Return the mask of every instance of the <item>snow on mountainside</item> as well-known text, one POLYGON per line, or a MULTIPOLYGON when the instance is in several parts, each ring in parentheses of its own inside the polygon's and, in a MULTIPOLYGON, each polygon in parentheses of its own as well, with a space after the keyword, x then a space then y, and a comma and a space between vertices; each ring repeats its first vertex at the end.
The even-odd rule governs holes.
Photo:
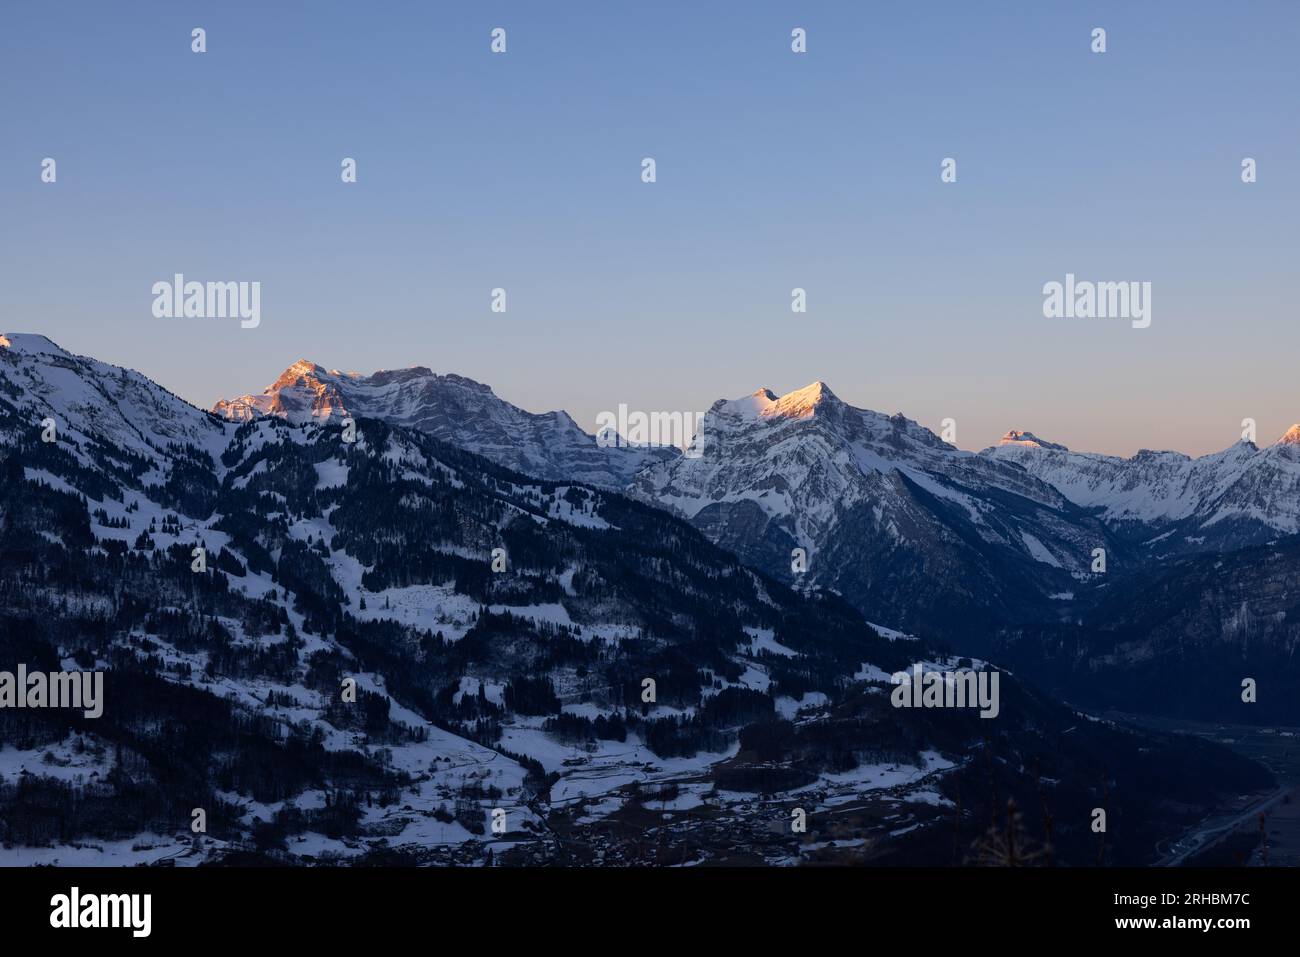
MULTIPOLYGON (((1245 781, 1232 757, 1128 732, 1080 726, 1076 714, 1004 672, 996 728, 968 709, 894 709, 888 676, 920 659, 947 670, 985 667, 873 629, 843 600, 822 592, 802 594, 754 571, 663 510, 576 482, 533 479, 415 428, 359 414, 354 442, 337 423, 339 403, 363 398, 416 421, 439 412, 373 375, 360 393, 316 391, 321 374, 300 365, 249 421, 236 424, 190 406, 137 373, 69 354, 40 336, 0 336, 0 671, 16 662, 104 672, 104 712, 93 721, 62 708, 9 709, 0 723, 0 864, 244 861, 273 862, 650 864, 665 843, 680 863, 846 861, 832 838, 881 863, 950 863, 954 815, 973 841, 1006 798, 1041 802, 1045 780, 1060 808, 1084 806, 1098 778, 1093 756, 1103 750, 1132 839, 1114 852, 1141 863, 1156 842, 1220 804, 1218 781, 1245 781), (790 833, 787 800, 809 810, 807 837, 790 833), (207 834, 189 832, 192 808, 207 809, 207 834), (506 834, 486 827, 493 811, 506 813, 506 834), (1169 817, 1172 802, 1188 808, 1186 823, 1169 817), (658 681, 655 701, 643 697, 647 675, 658 681)), ((767 391, 715 407, 704 460, 662 479, 699 525, 725 532, 726 507, 756 510, 787 568, 794 533, 814 535, 811 570, 898 622, 892 612, 959 594, 976 610, 1008 612, 1031 602, 1030 589, 1070 580, 1074 552, 1097 534, 1058 493, 1015 466, 955 451, 909 420, 851 409, 820 384, 780 398, 767 391)), ((1091 860, 1093 842, 1086 828, 1060 829, 1059 860, 1091 860)), ((452 376, 423 387, 491 391, 452 376)), ((493 422, 494 398, 471 408, 493 422)), ((428 380, 423 369, 393 379, 428 380)))
POLYGON ((393 424, 414 428, 529 475, 555 480, 568 479, 610 488, 622 487, 645 465, 676 456, 676 450, 599 446, 594 437, 582 430, 565 411, 532 414, 497 397, 489 386, 455 374, 439 375, 424 367, 378 372, 370 376, 325 369, 307 359, 294 363, 260 395, 248 395, 215 404, 214 413, 238 422, 269 414, 297 423, 336 420, 349 416, 378 418, 393 424))
POLYGON ((110 442, 119 449, 157 461, 161 449, 169 442, 194 445, 205 450, 221 450, 232 428, 212 414, 196 408, 139 373, 92 359, 70 354, 42 335, 4 334, 0 336, 0 400, 8 399, 14 414, 0 419, 0 432, 11 436, 23 431, 39 435, 43 419, 53 418, 59 434, 110 442))
POLYGON ((1096 510, 1115 529, 1152 546, 1159 553, 1237 548, 1300 532, 1300 426, 1293 427, 1274 445, 1259 448, 1244 440, 1220 452, 1195 458, 1176 452, 1142 450, 1130 458, 1072 451, 1065 446, 1043 441, 1026 432, 1009 431, 997 445, 979 453, 988 460, 1014 463, 1053 487, 1077 505, 1096 510))
MULTIPOLYGON (((555 854, 540 820, 560 814, 570 835, 594 829, 583 846, 610 844, 610 863, 632 852, 598 831, 626 805, 637 814, 639 787, 682 788, 684 810, 715 796, 711 767, 726 761, 731 791, 752 791, 735 739, 748 723, 824 712, 834 696, 856 699, 863 711, 888 707, 879 681, 912 660, 846 608, 803 597, 762 579, 662 511, 570 482, 547 482, 512 472, 417 430, 363 417, 351 443, 332 416, 261 416, 237 425, 188 405, 136 373, 71 355, 42 337, 0 338, 0 670, 20 660, 106 669, 104 715, 98 723, 68 725, 61 713, 38 709, 0 727, 0 863, 198 861, 284 834, 295 857, 356 859, 395 847, 423 862, 481 861, 488 811, 504 809, 510 825, 497 853, 555 854), (130 796, 105 786, 95 800, 139 803, 138 813, 65 819, 53 834, 43 807, 68 804, 79 779, 65 768, 113 770, 113 762, 130 762, 130 796), (173 837, 196 804, 210 810, 210 836, 198 844, 173 837), (175 777, 178 763, 190 792, 178 797, 157 782, 175 777), (658 705, 641 700, 645 675, 660 680, 658 705), (339 702, 343 677, 357 680, 357 704, 339 702), (66 835, 97 839, 82 849, 69 848, 66 835)), ((846 762, 810 743, 786 787, 816 785, 826 795, 877 793, 907 819, 911 792, 928 790, 956 764, 901 738, 884 751, 876 736, 857 747, 879 759, 846 762)), ((743 833, 767 834, 764 817, 737 810, 721 854, 743 833)), ((838 738, 852 748, 853 735, 880 722, 853 719, 838 738)), ((789 849, 772 847, 773 863, 789 862, 789 849)))
POLYGON ((1092 548, 1107 544, 1104 529, 1051 486, 1011 464, 955 449, 912 420, 853 407, 840 400, 823 382, 780 396, 764 388, 742 399, 717 401, 703 419, 701 455, 656 465, 637 476, 632 489, 637 496, 678 511, 708 535, 764 570, 789 582, 802 580, 791 566, 793 548, 807 551, 809 581, 837 590, 863 610, 909 627, 961 620, 974 609, 1015 614, 1087 573, 1092 548))

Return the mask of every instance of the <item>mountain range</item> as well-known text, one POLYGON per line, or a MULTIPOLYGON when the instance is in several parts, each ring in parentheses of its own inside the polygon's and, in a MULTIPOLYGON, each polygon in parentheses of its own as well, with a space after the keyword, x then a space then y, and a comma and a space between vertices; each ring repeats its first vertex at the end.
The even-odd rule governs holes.
MULTIPOLYGON (((99 722, 52 709, 0 710, 0 843, 22 861, 373 862, 645 863, 646 848, 669 841, 693 862, 796 863, 820 859, 965 863, 1022 836, 988 832, 1008 796, 1037 811, 1023 826, 1048 832, 1059 859, 1144 863, 1165 838, 1228 798, 1269 784, 1264 769, 1207 743, 1087 719, 1031 680, 1074 681, 1052 649, 1079 648, 1111 629, 1166 620, 1141 602, 1155 593, 1186 611, 1186 589, 1145 586, 1133 600, 1103 601, 1136 576, 1089 581, 1093 547, 1138 564, 1141 541, 1004 453, 961 453, 908 419, 851 408, 820 383, 783 397, 766 390, 715 404, 703 421, 702 455, 601 446, 562 413, 526 414, 473 381, 417 369, 361 377, 297 362, 267 391, 200 411, 138 373, 69 353, 40 335, 0 336, 0 663, 106 670, 106 706, 99 722), (902 712, 890 706, 889 675, 919 662, 950 671, 992 671, 979 648, 1003 651, 1033 673, 1004 672, 998 720, 946 709, 902 712), (1104 796, 1123 812, 1125 840, 1098 843, 1087 812, 1104 796), (810 812, 812 834, 801 838, 782 825, 795 807, 810 812), (206 836, 187 832, 193 808, 208 810, 206 836)), ((1288 636, 1287 575, 1263 553, 1241 561, 1226 603, 1266 572, 1279 582, 1269 649, 1288 636)), ((1169 653, 1173 621, 1136 651, 1131 640, 1107 667, 1169 653)), ((1215 654, 1258 655, 1259 647, 1215 643, 1215 654)))
POLYGON ((1010 431, 996 446, 981 453, 993 459, 1015 463, 1040 480, 1049 483, 1076 505, 1096 511, 1111 529, 1142 546, 1155 558, 1192 552, 1224 551, 1300 533, 1300 425, 1294 425, 1277 441, 1262 448, 1245 439, 1223 451, 1195 458, 1176 452, 1143 450, 1128 458, 1070 451, 1066 446, 1044 441, 1027 432, 1010 431))
POLYGON ((955 449, 912 420, 851 407, 820 382, 782 397, 763 389, 745 398, 715 402, 702 421, 702 454, 650 466, 635 477, 631 494, 676 512, 749 563, 787 582, 833 589, 875 619, 909 629, 940 633, 1041 616, 1051 608, 1051 595, 1069 590, 1088 573, 1093 547, 1123 551, 1099 519, 1017 465, 955 449), (797 571, 791 555, 798 548, 806 554, 806 571, 797 571))
POLYGON ((529 413, 497 397, 489 386, 455 374, 438 375, 423 367, 378 372, 370 376, 326 370, 305 359, 290 365, 282 375, 261 393, 217 402, 212 411, 234 422, 271 414, 296 424, 366 417, 412 428, 476 452, 500 464, 540 478, 576 480, 608 488, 622 488, 638 470, 651 463, 676 454, 672 448, 646 449, 619 443, 602 444, 581 429, 566 412, 529 413))
POLYGON ((939 635, 976 651, 985 650, 982 638, 1004 626, 1077 615, 1078 603, 1118 578, 1139 574, 1173 556, 1230 551, 1300 533, 1300 425, 1264 448, 1244 440, 1221 452, 1194 458, 1175 452, 1142 451, 1129 458, 1075 452, 1026 432, 1010 430, 997 445, 974 454, 956 449, 911 419, 852 407, 821 381, 782 396, 763 388, 742 399, 717 401, 705 415, 691 457, 669 448, 602 447, 564 412, 530 414, 495 396, 487 386, 418 368, 369 376, 328 372, 304 360, 295 364, 261 394, 217 403, 214 412, 237 421, 268 413, 297 422, 354 414, 412 426, 505 465, 546 478, 575 478, 625 493, 679 515, 752 566, 794 586, 834 589, 873 620, 939 635), (1095 571, 1097 548, 1104 551, 1105 572, 1095 571))

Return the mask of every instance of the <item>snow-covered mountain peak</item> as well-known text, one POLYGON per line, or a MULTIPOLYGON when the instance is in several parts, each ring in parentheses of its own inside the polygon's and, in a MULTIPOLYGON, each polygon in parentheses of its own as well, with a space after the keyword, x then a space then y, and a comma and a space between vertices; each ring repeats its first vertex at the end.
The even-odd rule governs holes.
POLYGON ((771 416, 800 419, 809 417, 822 408, 840 404, 839 400, 823 381, 818 380, 801 389, 793 391, 777 399, 767 414, 771 416))
POLYGON ((761 569, 780 578, 797 578, 798 568, 791 571, 792 553, 807 557, 809 577, 797 580, 838 591, 861 607, 907 617, 920 587, 946 588, 943 580, 988 575, 988 567, 1010 568, 1009 603, 1021 587, 1035 587, 1044 594, 1059 591, 1104 536, 1097 522, 1073 509, 1058 491, 1014 465, 958 450, 915 421, 848 405, 820 381, 778 397, 768 390, 714 404, 701 424, 702 452, 649 468, 637 475, 631 494, 680 513, 707 535, 761 569), (925 568, 923 587, 902 570, 925 568))
POLYGON ((269 386, 259 395, 246 395, 230 400, 219 400, 212 409, 215 413, 233 421, 246 421, 265 415, 275 415, 297 424, 313 420, 325 420, 344 417, 349 414, 338 385, 351 378, 336 372, 330 372, 311 360, 301 359, 291 365, 269 386))
POLYGON ((998 446, 1014 445, 1023 447, 1048 449, 1062 451, 1069 451, 1066 446, 1048 441, 1040 438, 1030 431, 1010 430, 999 440, 998 446))
POLYGON ((1279 438, 1275 444, 1282 446, 1300 446, 1300 422, 1291 426, 1284 435, 1279 438))
POLYGON ((711 412, 750 421, 806 419, 816 414, 820 409, 843 405, 826 384, 819 380, 803 388, 779 395, 769 388, 762 388, 743 398, 716 402, 711 412))
POLYGON ((293 364, 260 395, 246 395, 216 403, 213 411, 229 420, 242 421, 273 415, 297 424, 350 417, 379 419, 398 425, 414 428, 536 478, 576 480, 606 487, 621 487, 645 464, 678 454, 673 450, 601 446, 564 411, 529 413, 496 396, 489 385, 455 374, 437 374, 423 366, 378 371, 371 375, 330 371, 305 358, 293 364))
POLYGON ((48 338, 37 334, 7 333, 0 335, 0 347, 15 353, 56 355, 66 357, 71 357, 68 353, 48 338))
POLYGON ((769 388, 761 388, 742 398, 731 400, 718 400, 709 412, 753 421, 758 421, 766 416, 780 397, 769 388))
POLYGON ((266 391, 267 392, 294 384, 317 380, 321 376, 329 374, 319 365, 307 359, 301 359, 288 367, 266 391))

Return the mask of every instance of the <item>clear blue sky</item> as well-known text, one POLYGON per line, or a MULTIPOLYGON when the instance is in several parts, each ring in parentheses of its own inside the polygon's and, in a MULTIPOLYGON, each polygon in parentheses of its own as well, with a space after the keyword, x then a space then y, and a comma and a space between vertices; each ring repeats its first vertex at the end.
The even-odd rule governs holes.
POLYGON ((0 14, 0 328, 45 333, 70 350, 137 368, 198 404, 262 388, 298 357, 360 372, 416 364, 475 377, 526 409, 566 408, 589 430, 605 408, 693 410, 767 386, 782 393, 822 378, 847 402, 909 416, 937 430, 943 416, 957 418, 959 446, 978 449, 1015 427, 1079 448, 1128 454, 1142 446, 1207 452, 1235 442, 1243 416, 1257 418, 1265 442, 1299 419, 1297 269, 1300 180, 1300 3, 1280 2, 565 3, 97 2, 3 4, 0 14), (1153 323, 1142 331, 1122 321, 1044 319, 1041 287, 1070 271, 1083 278, 1153 282, 1153 323), (243 331, 236 321, 154 319, 150 286, 178 271, 193 279, 261 281, 262 326, 243 331), (358 159, 359 183, 340 183, 341 157, 358 159), (489 53, 489 30, 507 28, 509 52, 489 53), (1258 159, 1259 183, 1240 183, 1242 157, 1258 159), (489 312, 489 290, 507 288, 509 312, 489 312), (809 313, 790 313, 793 286, 808 289, 809 313), (790 53, 792 27, 807 28, 809 53, 790 53), (1092 27, 1108 29, 1108 53, 1089 52, 1092 27), (940 184, 939 162, 955 156, 959 182, 940 184), (658 183, 640 182, 641 157, 657 159, 658 183), (192 27, 207 29, 208 53, 190 53, 192 27), (44 156, 58 160, 58 183, 39 182, 44 156))

